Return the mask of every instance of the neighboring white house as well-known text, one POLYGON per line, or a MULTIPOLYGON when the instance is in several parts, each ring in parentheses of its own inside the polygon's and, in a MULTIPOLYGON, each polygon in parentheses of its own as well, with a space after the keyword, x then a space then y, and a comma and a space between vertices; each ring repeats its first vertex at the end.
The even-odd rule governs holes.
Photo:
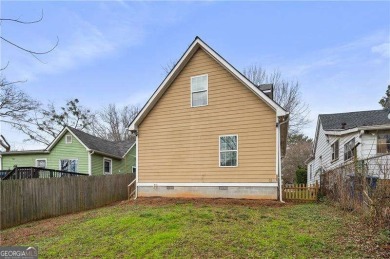
POLYGON ((330 170, 352 162, 354 157, 358 160, 364 160, 364 165, 368 170, 369 174, 383 178, 384 177, 389 178, 388 172, 390 168, 390 121, 388 118, 389 111, 385 109, 377 110, 330 114, 319 114, 313 146, 312 156, 307 161, 307 183, 312 184, 317 181, 320 182, 320 173, 330 170))

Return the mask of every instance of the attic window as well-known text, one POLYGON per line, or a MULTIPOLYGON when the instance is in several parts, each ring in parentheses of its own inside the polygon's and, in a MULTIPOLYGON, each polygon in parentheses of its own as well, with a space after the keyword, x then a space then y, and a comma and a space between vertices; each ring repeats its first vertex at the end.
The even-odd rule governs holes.
POLYGON ((205 106, 208 105, 208 75, 206 74, 207 75, 203 75, 191 77, 191 107, 205 106))
POLYGON ((66 135, 65 139, 65 143, 68 144, 72 143, 72 135, 66 135))

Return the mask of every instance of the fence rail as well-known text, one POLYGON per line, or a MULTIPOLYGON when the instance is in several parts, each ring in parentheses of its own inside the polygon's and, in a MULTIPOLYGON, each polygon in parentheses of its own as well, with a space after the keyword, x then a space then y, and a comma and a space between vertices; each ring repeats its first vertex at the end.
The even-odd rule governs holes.
POLYGON ((289 201, 287 200, 294 201, 316 201, 319 191, 319 185, 317 184, 310 185, 308 186, 304 184, 288 184, 283 187, 283 199, 289 201))
POLYGON ((126 200, 128 197, 128 191, 127 187, 136 177, 132 174, 118 174, 114 175, 109 175, 82 177, 46 178, 14 180, 0 181, 0 191, 1 211, 0 218, 1 222, 0 229, 3 229, 19 225, 27 222, 66 214, 78 212, 103 206, 117 201, 126 200))
POLYGON ((17 179, 43 178, 56 178, 74 176, 87 176, 87 174, 57 170, 45 168, 35 167, 16 167, 12 170, 9 170, 2 178, 2 180, 17 179))

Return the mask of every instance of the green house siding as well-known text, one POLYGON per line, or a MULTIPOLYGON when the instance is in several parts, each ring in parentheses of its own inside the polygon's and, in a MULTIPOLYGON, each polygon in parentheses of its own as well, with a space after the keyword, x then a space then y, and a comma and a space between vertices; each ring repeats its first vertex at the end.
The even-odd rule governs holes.
POLYGON ((3 155, 1 161, 2 159, 2 169, 5 170, 9 170, 13 169, 15 165, 20 167, 25 166, 36 166, 36 159, 48 159, 49 154, 48 154, 42 153, 44 154, 30 154, 10 155, 3 155))
POLYGON ((77 172, 82 173, 88 174, 88 153, 86 148, 72 135, 72 143, 66 143, 65 140, 67 135, 71 135, 68 131, 58 142, 52 149, 50 152, 49 158, 47 162, 47 168, 56 169, 60 169, 60 159, 78 159, 77 166, 77 172))
POLYGON ((72 143, 65 143, 65 137, 71 133, 66 133, 51 150, 50 153, 34 154, 2 154, 2 169, 13 169, 15 165, 19 167, 23 167, 36 166, 36 159, 47 159, 47 163, 46 167, 50 169, 60 169, 60 159, 77 159, 77 172, 82 173, 88 174, 88 153, 86 149, 76 138, 72 136, 72 143))
MULTIPOLYGON (((55 145, 51 150, 50 153, 18 154, 2 154, 1 162, 3 170, 9 169, 13 169, 15 165, 19 167, 23 167, 36 166, 36 159, 46 159, 47 161, 46 168, 60 170, 60 160, 65 159, 77 159, 77 172, 87 174, 89 173, 88 168, 88 152, 84 145, 77 140, 71 133, 66 132, 60 140, 55 145), (72 143, 66 143, 66 135, 72 135, 72 143)), ((106 156, 95 153, 91 154, 91 171, 92 175, 103 175, 103 159, 106 158, 112 159, 112 173, 132 173, 132 166, 136 166, 136 149, 134 144, 133 146, 123 159, 119 159, 106 156)))
POLYGON ((92 174, 95 175, 102 175, 103 173, 103 164, 104 158, 107 158, 112 159, 112 172, 113 174, 120 173, 131 173, 132 167, 136 165, 136 161, 135 157, 136 151, 135 145, 134 145, 131 150, 127 153, 125 157, 121 160, 107 156, 102 155, 95 153, 91 155, 92 169, 92 174))

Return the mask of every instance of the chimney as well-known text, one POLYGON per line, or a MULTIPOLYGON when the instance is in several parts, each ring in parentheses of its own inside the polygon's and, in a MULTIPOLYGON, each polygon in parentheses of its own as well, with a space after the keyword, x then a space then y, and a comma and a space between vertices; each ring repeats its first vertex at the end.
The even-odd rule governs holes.
POLYGON ((341 125, 342 130, 343 129, 346 129, 346 123, 344 121, 341 125))
POLYGON ((260 90, 270 98, 273 99, 273 84, 261 84, 257 86, 260 90))

